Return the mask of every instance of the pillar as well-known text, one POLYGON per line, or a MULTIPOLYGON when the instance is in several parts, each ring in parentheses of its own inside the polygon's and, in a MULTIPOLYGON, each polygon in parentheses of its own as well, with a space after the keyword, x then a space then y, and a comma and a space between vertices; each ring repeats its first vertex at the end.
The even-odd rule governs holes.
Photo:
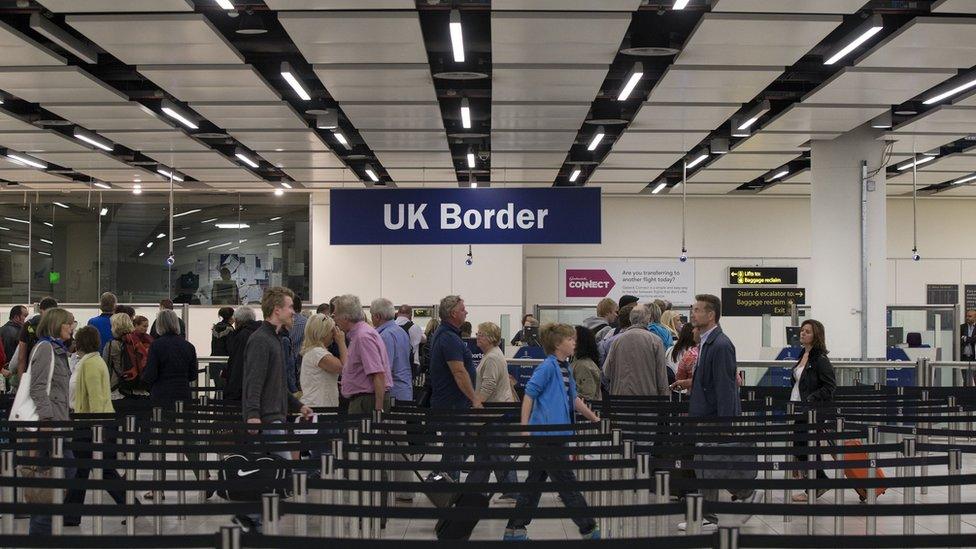
POLYGON ((877 139, 880 133, 865 126, 828 141, 814 140, 811 146, 811 259, 807 301, 811 306, 811 316, 824 324, 831 356, 841 358, 885 358, 886 332, 886 198, 884 169, 878 167, 883 155, 884 142, 877 139), (862 253, 866 289, 864 293, 866 308, 862 311, 862 253), (868 179, 861 183, 862 162, 867 162, 868 179), (862 236, 862 211, 864 220, 864 230, 862 236))

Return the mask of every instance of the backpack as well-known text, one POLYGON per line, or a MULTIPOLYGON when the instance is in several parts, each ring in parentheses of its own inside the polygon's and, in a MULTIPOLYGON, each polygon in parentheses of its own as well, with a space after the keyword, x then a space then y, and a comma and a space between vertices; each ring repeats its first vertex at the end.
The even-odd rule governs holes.
MULTIPOLYGON (((276 468, 259 468, 254 465, 260 465, 283 462, 283 458, 273 454, 228 454, 222 458, 222 466, 218 471, 218 478, 222 481, 247 480, 280 480, 290 477, 289 473, 283 464, 276 468)), ((284 489, 271 490, 258 488, 254 489, 236 490, 225 488, 216 492, 219 497, 231 501, 260 501, 263 493, 275 492, 286 498, 290 495, 290 490, 284 489)))
POLYGON ((128 334, 119 340, 122 366, 122 374, 119 378, 119 391, 124 394, 135 392, 148 392, 148 384, 142 380, 141 375, 146 367, 148 359, 148 347, 130 334, 128 334))
MULTIPOLYGON (((419 366, 416 361, 417 358, 414 353, 413 345, 411 343, 410 348, 409 359, 412 371, 413 376, 416 377, 419 373, 419 366)), ((408 336, 408 341, 410 336, 410 330, 414 325, 413 320, 409 320, 400 327, 406 332, 408 336)))

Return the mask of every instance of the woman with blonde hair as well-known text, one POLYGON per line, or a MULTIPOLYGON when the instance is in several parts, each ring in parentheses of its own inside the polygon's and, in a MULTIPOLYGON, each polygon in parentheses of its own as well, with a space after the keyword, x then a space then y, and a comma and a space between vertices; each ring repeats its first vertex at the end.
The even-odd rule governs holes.
POLYGON ((337 407, 339 403, 338 378, 347 354, 345 335, 337 326, 332 318, 323 314, 314 314, 308 321, 305 327, 301 351, 302 359, 300 370, 300 382, 303 392, 301 399, 303 404, 313 407, 337 407), (327 350, 335 341, 340 356, 336 357, 327 350))
POLYGON ((113 339, 102 348, 102 357, 108 368, 110 376, 110 385, 113 401, 123 398, 120 388, 120 383, 123 378, 125 368, 123 359, 124 345, 123 341, 126 336, 134 332, 134 325, 132 317, 123 312, 111 315, 110 319, 111 331, 113 339))
POLYGON ((680 314, 673 310, 667 310, 662 313, 660 322, 672 335, 674 340, 677 340, 681 331, 682 324, 680 314))

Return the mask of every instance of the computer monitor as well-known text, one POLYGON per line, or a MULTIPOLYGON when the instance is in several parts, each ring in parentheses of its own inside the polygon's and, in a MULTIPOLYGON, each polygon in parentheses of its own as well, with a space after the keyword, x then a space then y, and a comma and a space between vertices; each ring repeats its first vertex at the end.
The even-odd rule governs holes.
POLYGON ((800 326, 785 326, 787 346, 794 347, 800 347, 800 326))
POLYGON ((524 326, 522 330, 523 334, 522 340, 526 346, 541 346, 538 340, 539 332, 539 326, 524 326))
POLYGON ((904 343, 904 327, 887 327, 887 347, 895 347, 903 343, 904 343))

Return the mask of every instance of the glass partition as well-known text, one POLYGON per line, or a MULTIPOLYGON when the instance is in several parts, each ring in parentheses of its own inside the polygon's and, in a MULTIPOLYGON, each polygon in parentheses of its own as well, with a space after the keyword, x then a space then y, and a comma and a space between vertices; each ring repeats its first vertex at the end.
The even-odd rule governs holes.
POLYGON ((30 208, 22 204, 9 204, 0 204, 0 302, 7 303, 23 303, 28 301, 29 253, 30 208))
MULTIPOLYGON (((887 310, 888 342, 888 358, 894 360, 907 360, 914 361, 919 358, 927 358, 931 361, 952 360, 956 354, 958 324, 956 320, 958 316, 957 305, 923 305, 921 306, 889 306, 887 310)), ((950 386, 952 382, 951 376, 940 370, 936 370, 933 375, 933 385, 938 386, 950 386)))

